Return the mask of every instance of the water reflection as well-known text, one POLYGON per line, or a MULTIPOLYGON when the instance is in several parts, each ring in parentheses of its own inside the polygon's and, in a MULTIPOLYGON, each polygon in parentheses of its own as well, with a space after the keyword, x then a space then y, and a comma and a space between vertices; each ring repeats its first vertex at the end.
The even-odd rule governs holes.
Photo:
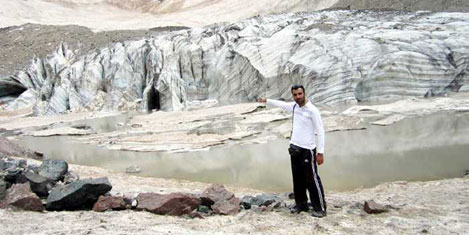
MULTIPOLYGON (((434 115, 426 117, 407 119, 389 127, 370 126, 367 130, 326 133, 326 162, 319 169, 326 190, 347 190, 359 187, 370 187, 382 182, 400 180, 428 180, 462 176, 469 167, 469 114, 450 113, 434 115)), ((289 157, 287 150, 288 140, 275 140, 265 144, 224 147, 219 147, 211 150, 185 153, 143 153, 107 150, 96 146, 71 142, 65 137, 22 137, 18 142, 32 149, 46 153, 50 158, 63 159, 71 163, 103 167, 123 173, 129 165, 138 165, 142 169, 141 176, 181 179, 206 182, 215 182, 278 192, 291 191, 291 178, 289 157)))

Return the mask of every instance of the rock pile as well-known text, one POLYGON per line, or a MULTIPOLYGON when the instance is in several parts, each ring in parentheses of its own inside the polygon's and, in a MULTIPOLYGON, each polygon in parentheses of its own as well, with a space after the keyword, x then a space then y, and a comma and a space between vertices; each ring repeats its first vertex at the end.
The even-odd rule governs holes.
POLYGON ((9 208, 17 210, 40 211, 46 210, 53 211, 93 210, 97 212, 132 209, 151 212, 156 214, 178 216, 187 215, 192 218, 201 218, 208 215, 234 215, 242 209, 259 208, 263 211, 269 211, 274 208, 285 207, 285 203, 278 196, 270 195, 246 196, 241 200, 223 186, 219 184, 214 184, 205 189, 201 194, 188 194, 177 192, 168 194, 150 193, 140 193, 134 197, 117 196, 108 194, 113 187, 107 178, 87 179, 79 179, 78 175, 68 170, 68 163, 62 160, 44 160, 41 165, 28 165, 26 160, 18 160, 2 156, 0 160, 0 208, 9 208))
POLYGON ((0 207, 35 211, 50 210, 66 210, 91 209, 100 196, 109 192, 112 187, 107 178, 91 179, 86 179, 80 180, 75 173, 68 171, 68 164, 62 160, 44 160, 41 165, 28 165, 25 160, 18 160, 2 156, 0 159, 0 207), (41 199, 45 200, 45 208, 41 199))

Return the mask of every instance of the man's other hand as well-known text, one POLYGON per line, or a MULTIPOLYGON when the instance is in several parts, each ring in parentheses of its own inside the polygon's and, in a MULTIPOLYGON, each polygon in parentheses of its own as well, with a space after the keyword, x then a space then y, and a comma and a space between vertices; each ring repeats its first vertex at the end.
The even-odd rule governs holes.
POLYGON ((258 102, 262 103, 266 103, 266 101, 267 99, 263 97, 259 97, 261 98, 258 98, 258 102))
POLYGON ((323 164, 324 160, 324 154, 322 153, 317 153, 316 156, 316 160, 318 165, 319 165, 323 164))

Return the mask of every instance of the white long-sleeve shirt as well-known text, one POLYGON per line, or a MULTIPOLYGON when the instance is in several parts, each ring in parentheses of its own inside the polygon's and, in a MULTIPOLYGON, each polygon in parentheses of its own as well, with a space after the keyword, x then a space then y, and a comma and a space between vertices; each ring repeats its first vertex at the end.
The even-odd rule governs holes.
POLYGON ((293 129, 291 138, 290 143, 303 148, 308 149, 313 149, 317 147, 317 153, 324 153, 325 141, 325 133, 323 124, 321 116, 319 111, 309 100, 302 108, 294 102, 285 102, 271 99, 267 99, 267 105, 281 108, 287 111, 292 112, 295 104, 296 104, 293 117, 293 129), (317 145, 315 139, 315 135, 317 135, 317 141, 317 145))

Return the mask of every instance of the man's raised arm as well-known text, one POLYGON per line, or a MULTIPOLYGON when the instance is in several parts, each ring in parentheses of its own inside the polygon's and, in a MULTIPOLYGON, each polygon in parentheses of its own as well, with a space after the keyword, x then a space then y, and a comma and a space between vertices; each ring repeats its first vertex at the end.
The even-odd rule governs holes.
POLYGON ((262 103, 266 103, 268 106, 272 106, 284 109, 285 110, 291 112, 293 111, 293 107, 295 103, 293 102, 286 102, 277 100, 269 99, 262 97, 258 99, 258 102, 262 103))

